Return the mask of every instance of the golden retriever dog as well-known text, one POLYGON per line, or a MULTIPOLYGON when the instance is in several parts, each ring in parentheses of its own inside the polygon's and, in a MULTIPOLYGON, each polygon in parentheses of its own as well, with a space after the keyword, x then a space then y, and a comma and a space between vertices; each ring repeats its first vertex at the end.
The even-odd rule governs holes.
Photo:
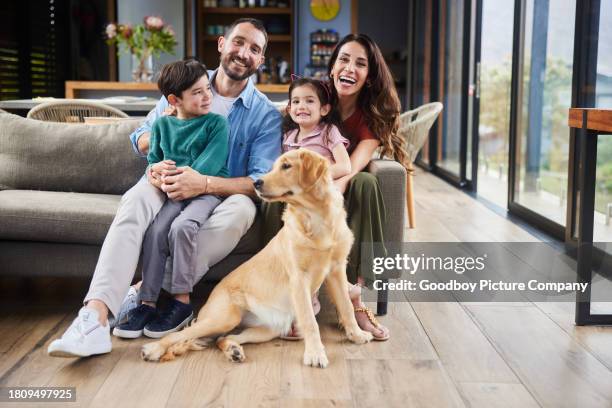
POLYGON ((197 339, 218 336, 216 343, 230 361, 241 362, 246 358, 241 344, 266 342, 287 333, 295 319, 304 340, 305 349, 303 359, 305 365, 324 368, 329 364, 310 299, 325 281, 327 290, 338 311, 339 318, 349 340, 360 345, 373 339, 371 333, 361 330, 356 321, 349 297, 346 270, 347 257, 353 242, 353 236, 347 225, 342 195, 333 185, 328 162, 324 157, 310 151, 301 149, 285 153, 276 161, 271 172, 255 182, 256 193, 267 202, 281 201, 288 203, 283 215, 284 227, 260 252, 226 276, 214 289, 192 325, 179 332, 170 334, 158 341, 146 344, 142 347, 141 356, 146 361, 167 361, 190 350, 203 349, 197 339), (237 334, 226 334, 240 325, 244 330, 237 334))

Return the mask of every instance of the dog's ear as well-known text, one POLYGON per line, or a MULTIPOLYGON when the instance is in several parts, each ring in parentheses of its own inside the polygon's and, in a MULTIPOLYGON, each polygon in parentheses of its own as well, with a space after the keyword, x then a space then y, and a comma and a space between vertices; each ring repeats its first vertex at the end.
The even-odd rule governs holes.
POLYGON ((325 177, 326 177, 329 171, 329 164, 326 159, 319 155, 310 151, 301 148, 299 156, 301 162, 300 177, 300 185, 304 188, 309 188, 320 182, 325 177))

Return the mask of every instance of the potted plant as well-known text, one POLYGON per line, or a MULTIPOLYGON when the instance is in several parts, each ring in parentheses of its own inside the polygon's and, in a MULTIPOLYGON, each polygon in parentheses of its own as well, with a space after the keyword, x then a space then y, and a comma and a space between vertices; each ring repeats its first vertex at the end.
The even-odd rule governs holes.
POLYGON ((145 16, 143 24, 139 24, 133 27, 129 24, 123 24, 111 23, 106 26, 106 36, 108 45, 118 45, 118 54, 123 51, 131 53, 132 63, 132 79, 137 82, 151 82, 153 75, 153 57, 158 58, 162 52, 174 54, 174 48, 177 44, 175 38, 175 34, 171 26, 165 24, 161 17, 151 16, 145 16))

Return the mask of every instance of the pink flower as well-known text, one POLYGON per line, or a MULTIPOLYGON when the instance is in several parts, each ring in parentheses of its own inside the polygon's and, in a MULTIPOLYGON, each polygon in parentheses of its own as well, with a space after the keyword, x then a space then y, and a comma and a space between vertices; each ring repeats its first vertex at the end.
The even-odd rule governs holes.
POLYGON ((113 23, 109 23, 111 24, 108 24, 105 31, 108 39, 112 39, 116 37, 117 33, 117 26, 113 23))
POLYGON ((152 16, 148 16, 144 18, 145 29, 146 28, 152 31, 158 31, 162 29, 164 25, 164 23, 161 17, 152 16))
POLYGON ((128 39, 132 36, 133 32, 133 30, 131 26, 129 25, 120 25, 119 28, 119 32, 123 38, 128 39))
POLYGON ((173 37, 175 37, 175 32, 171 26, 167 26, 165 29, 166 32, 173 37))

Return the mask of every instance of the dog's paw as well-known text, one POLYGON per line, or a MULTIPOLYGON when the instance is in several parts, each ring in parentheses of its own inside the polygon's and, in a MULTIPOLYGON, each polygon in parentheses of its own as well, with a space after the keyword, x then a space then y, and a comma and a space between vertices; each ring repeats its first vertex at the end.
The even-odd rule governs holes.
POLYGON ((308 350, 308 349, 304 352, 303 361, 304 365, 315 367, 325 368, 328 366, 329 362, 325 352, 324 347, 319 350, 308 350))
POLYGON ((227 348, 224 351, 225 356, 227 357, 230 362, 235 362, 240 363, 244 361, 246 359, 243 348, 240 345, 236 344, 229 344, 227 348))
POLYGON ((357 330, 349 332, 346 333, 349 340, 354 343, 357 344, 364 344, 371 341, 373 337, 372 333, 359 329, 357 329, 357 330))
POLYGON ((165 354, 165 350, 163 346, 158 342, 148 343, 143 345, 141 349, 141 356, 143 360, 155 362, 160 360, 161 357, 165 354))

